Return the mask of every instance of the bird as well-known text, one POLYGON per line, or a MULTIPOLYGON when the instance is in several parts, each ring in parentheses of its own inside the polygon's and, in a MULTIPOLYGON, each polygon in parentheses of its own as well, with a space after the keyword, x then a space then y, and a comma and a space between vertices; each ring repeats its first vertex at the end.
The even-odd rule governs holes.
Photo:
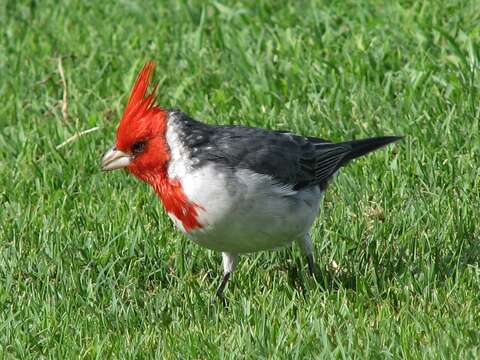
POLYGON ((399 140, 402 136, 385 136, 334 143, 320 138, 296 135, 288 131, 278 131, 239 125, 213 125, 197 121, 180 110, 162 108, 156 101, 157 84, 151 83, 155 65, 154 61, 149 61, 142 68, 131 91, 116 132, 115 145, 102 157, 101 168, 105 171, 123 169, 153 187, 171 220, 189 239, 201 246, 222 253, 223 275, 215 293, 223 299, 225 288, 242 255, 267 250, 280 249, 296 242, 307 261, 309 274, 314 274, 315 267, 311 229, 320 209, 320 201, 330 182, 341 168, 352 160, 399 140))

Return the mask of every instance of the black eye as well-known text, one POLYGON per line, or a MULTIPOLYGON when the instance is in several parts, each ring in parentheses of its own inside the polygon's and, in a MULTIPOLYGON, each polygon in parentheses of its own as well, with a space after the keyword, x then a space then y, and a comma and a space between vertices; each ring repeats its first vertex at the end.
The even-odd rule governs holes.
POLYGON ((132 147, 132 151, 134 154, 138 154, 144 151, 145 145, 145 141, 140 141, 135 143, 134 143, 132 147))

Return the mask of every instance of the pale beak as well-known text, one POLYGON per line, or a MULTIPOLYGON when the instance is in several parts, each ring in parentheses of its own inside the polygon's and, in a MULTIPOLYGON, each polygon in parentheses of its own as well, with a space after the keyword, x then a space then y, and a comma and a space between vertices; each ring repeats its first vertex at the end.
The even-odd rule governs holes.
POLYGON ((103 171, 107 171, 119 169, 126 167, 132 162, 133 156, 119 150, 114 147, 108 151, 103 157, 101 167, 103 171))

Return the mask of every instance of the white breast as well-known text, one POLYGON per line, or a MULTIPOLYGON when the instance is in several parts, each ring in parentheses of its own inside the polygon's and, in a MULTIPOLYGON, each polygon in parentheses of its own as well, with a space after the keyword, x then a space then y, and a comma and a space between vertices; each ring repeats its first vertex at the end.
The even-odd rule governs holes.
POLYGON ((270 177, 254 173, 248 170, 228 171, 210 165, 199 169, 195 170, 185 176, 181 181, 185 193, 190 200, 201 206, 198 219, 203 228, 187 234, 191 239, 201 245, 214 250, 241 253, 277 248, 287 245, 307 233, 317 215, 320 197, 320 191, 318 187, 313 187, 297 192, 288 187, 278 186, 270 177))
POLYGON ((188 199, 201 207, 198 211, 198 220, 203 228, 189 232, 187 236, 200 245, 214 250, 237 253, 244 253, 277 248, 287 245, 293 241, 303 237, 309 230, 318 212, 321 193, 317 185, 296 192, 291 186, 278 184, 270 176, 258 174, 246 169, 232 169, 212 163, 200 168, 194 166, 194 159, 190 158, 188 150, 183 147, 177 136, 174 124, 168 123, 167 140, 171 150, 171 159, 169 165, 169 176, 179 180, 188 199))

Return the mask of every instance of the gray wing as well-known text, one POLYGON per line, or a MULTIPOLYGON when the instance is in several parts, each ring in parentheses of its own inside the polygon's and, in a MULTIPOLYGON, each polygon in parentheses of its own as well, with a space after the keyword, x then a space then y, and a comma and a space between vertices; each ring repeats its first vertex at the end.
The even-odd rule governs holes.
POLYGON ((315 184, 324 187, 335 172, 342 165, 342 161, 350 150, 346 144, 334 144, 322 139, 294 135, 290 133, 242 126, 214 126, 201 123, 189 118, 182 113, 183 139, 192 151, 192 155, 196 157, 199 167, 206 162, 215 162, 234 168, 247 169, 262 174, 269 175, 280 183, 293 185, 294 189, 298 189, 315 184))

